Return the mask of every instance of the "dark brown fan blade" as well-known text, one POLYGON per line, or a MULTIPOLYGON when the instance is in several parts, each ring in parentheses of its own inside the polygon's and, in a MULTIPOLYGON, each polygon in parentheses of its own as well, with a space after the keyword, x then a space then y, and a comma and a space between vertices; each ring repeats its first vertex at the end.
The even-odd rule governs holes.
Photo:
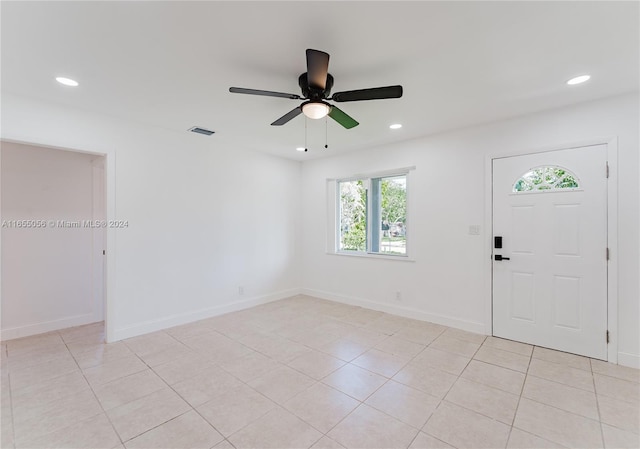
POLYGON ((300 114, 302 113, 302 111, 301 107, 296 107, 296 108, 292 110, 272 123, 270 124, 273 126, 279 126, 283 125, 300 114))
POLYGON ((347 91, 334 93, 331 99, 337 102, 345 102, 369 100, 394 98, 398 98, 402 97, 403 89, 399 84, 395 86, 390 86, 357 90, 347 91))
POLYGON ((351 129, 359 124, 358 122, 341 110, 335 106, 332 106, 330 111, 329 116, 341 125, 347 129, 351 129))
POLYGON ((229 90, 230 92, 235 93, 247 94, 256 95, 285 98, 294 99, 301 99, 300 95, 278 92, 261 90, 241 88, 235 87, 231 87, 229 90))
POLYGON ((307 69, 307 78, 309 87, 318 88, 324 90, 326 86, 326 82, 327 78, 329 61, 329 54, 321 51, 310 49, 306 49, 307 69))

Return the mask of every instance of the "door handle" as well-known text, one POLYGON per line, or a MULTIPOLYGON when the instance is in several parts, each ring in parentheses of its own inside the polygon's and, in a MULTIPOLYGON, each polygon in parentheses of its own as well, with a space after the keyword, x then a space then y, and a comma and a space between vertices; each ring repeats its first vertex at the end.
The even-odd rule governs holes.
POLYGON ((511 259, 508 257, 504 257, 501 255, 494 255, 494 258, 496 261, 509 260, 511 259))

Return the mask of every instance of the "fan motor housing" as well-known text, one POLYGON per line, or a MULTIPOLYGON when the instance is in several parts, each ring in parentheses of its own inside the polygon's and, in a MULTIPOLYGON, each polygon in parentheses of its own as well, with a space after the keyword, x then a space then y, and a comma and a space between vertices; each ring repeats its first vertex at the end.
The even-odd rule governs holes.
POLYGON ((302 91, 303 97, 312 100, 326 99, 330 94, 331 89, 333 85, 334 80, 332 74, 327 74, 327 78, 324 90, 312 87, 308 85, 307 71, 299 76, 299 85, 302 91))

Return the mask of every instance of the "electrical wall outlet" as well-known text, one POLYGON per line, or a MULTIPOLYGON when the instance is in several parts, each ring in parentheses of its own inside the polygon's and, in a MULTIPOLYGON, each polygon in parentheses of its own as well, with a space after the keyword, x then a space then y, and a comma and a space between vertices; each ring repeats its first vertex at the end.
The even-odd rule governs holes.
POLYGON ((471 235, 480 235, 480 225, 469 225, 468 234, 471 235))
POLYGON ((240 295, 244 295, 244 288, 243 286, 239 286, 238 289, 238 294, 240 295))
POLYGON ((401 293, 400 291, 396 291, 396 295, 395 297, 396 301, 401 301, 402 297, 401 293))

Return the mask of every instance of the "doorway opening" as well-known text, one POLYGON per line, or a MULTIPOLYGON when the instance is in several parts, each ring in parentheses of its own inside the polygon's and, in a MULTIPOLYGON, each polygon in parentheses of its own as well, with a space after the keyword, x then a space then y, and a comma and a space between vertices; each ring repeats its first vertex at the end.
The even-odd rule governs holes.
POLYGON ((106 284, 107 212, 107 179, 106 175, 107 155, 16 142, 2 141, 1 162, 2 198, 0 210, 2 218, 2 324, 1 337, 3 341, 104 321, 106 326, 107 310, 106 284))

